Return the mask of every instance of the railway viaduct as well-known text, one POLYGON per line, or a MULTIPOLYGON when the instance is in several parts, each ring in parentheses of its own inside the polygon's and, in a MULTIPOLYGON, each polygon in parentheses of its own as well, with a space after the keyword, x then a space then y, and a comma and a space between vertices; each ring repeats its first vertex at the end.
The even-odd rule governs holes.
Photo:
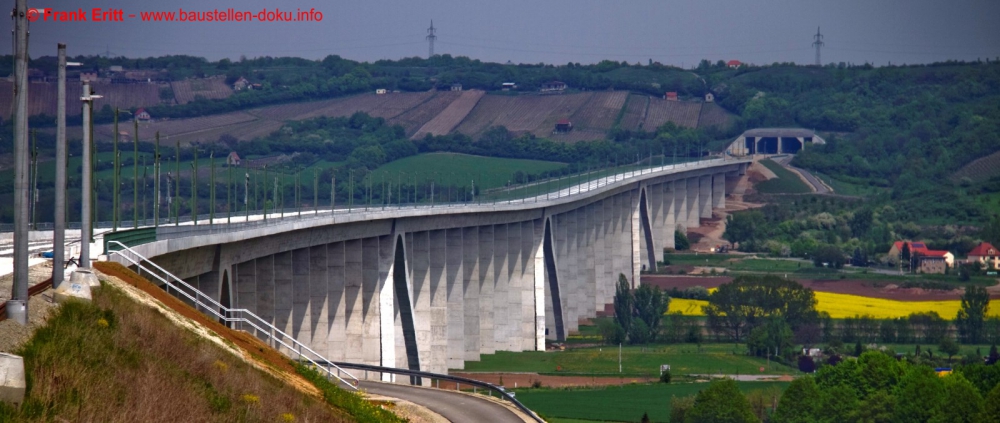
POLYGON ((698 220, 711 217, 713 208, 725 207, 725 192, 746 169, 749 161, 729 158, 653 168, 594 179, 539 196, 487 204, 472 203, 327 211, 307 218, 239 224, 159 227, 156 241, 133 247, 136 251, 230 308, 247 308, 331 360, 445 373, 495 351, 544 350, 546 340, 564 340, 581 319, 592 317, 612 300, 618 275, 625 274, 635 288, 642 267, 654 268, 662 249, 674 247, 674 230, 700 225, 698 220))

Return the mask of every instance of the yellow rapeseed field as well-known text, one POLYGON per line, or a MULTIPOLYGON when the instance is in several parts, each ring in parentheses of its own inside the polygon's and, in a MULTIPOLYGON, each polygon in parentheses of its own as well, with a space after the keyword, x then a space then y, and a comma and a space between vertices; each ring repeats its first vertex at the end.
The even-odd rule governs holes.
MULTIPOLYGON (((843 318, 868 315, 879 319, 905 317, 912 313, 919 312, 935 311, 944 319, 954 319, 960 307, 960 300, 940 301, 900 301, 844 294, 815 291, 817 310, 829 313, 832 318, 843 318)), ((668 313, 679 312, 687 316, 703 316, 702 306, 708 305, 707 301, 701 300, 681 299, 673 298, 670 302, 668 313)), ((990 303, 988 315, 1000 317, 1000 300, 995 300, 990 303)))

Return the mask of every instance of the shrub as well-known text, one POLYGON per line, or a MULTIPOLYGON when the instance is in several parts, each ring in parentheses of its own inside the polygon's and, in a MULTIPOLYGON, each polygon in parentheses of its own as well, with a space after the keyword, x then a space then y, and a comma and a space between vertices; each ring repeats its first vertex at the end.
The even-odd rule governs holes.
POLYGON ((668 384, 670 383, 672 378, 670 370, 666 370, 661 373, 659 380, 663 383, 668 384))
POLYGON ((798 358, 798 366, 799 370, 805 373, 813 373, 816 369, 816 364, 812 357, 803 355, 798 358))

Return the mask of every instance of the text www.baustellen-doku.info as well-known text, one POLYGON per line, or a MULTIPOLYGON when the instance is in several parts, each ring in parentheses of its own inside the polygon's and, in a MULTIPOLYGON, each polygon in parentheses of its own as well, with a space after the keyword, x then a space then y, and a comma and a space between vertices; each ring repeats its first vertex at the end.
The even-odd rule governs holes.
POLYGON ((81 8, 64 10, 46 7, 28 9, 27 17, 30 22, 123 22, 127 20, 140 20, 146 22, 319 22, 323 20, 323 13, 313 8, 289 10, 277 8, 272 9, 268 8, 254 11, 229 8, 225 9, 191 10, 180 9, 168 11, 126 11, 122 9, 99 8, 85 9, 81 8))

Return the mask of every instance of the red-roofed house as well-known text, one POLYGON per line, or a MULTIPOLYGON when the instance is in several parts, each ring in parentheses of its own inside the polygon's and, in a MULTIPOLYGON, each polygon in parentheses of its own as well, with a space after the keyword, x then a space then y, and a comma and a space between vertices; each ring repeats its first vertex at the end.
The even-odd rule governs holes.
POLYGON ((665 100, 672 101, 678 101, 678 96, 677 92, 666 92, 665 95, 665 100))
POLYGON ((929 250, 923 241, 896 241, 890 249, 887 257, 889 263, 894 265, 898 264, 901 258, 904 245, 908 244, 911 257, 918 269, 924 273, 944 273, 945 269, 954 265, 954 255, 950 252, 942 250, 929 250))
POLYGON ((1000 250, 986 242, 982 242, 970 251, 967 256, 968 263, 978 262, 986 265, 987 267, 995 269, 1000 269, 1000 250))
POLYGON ((240 166, 241 162, 241 159, 237 152, 233 151, 227 157, 227 165, 230 166, 240 166))
POLYGON ((143 108, 139 108, 136 112, 135 116, 137 120, 144 121, 149 121, 151 118, 150 114, 143 108))
POLYGON ((555 132, 567 132, 571 131, 573 126, 570 120, 566 118, 563 118, 558 121, 555 126, 555 132))
POLYGON ((727 62, 727 67, 735 69, 736 68, 738 68, 743 65, 742 64, 740 61, 736 60, 731 60, 727 62))

